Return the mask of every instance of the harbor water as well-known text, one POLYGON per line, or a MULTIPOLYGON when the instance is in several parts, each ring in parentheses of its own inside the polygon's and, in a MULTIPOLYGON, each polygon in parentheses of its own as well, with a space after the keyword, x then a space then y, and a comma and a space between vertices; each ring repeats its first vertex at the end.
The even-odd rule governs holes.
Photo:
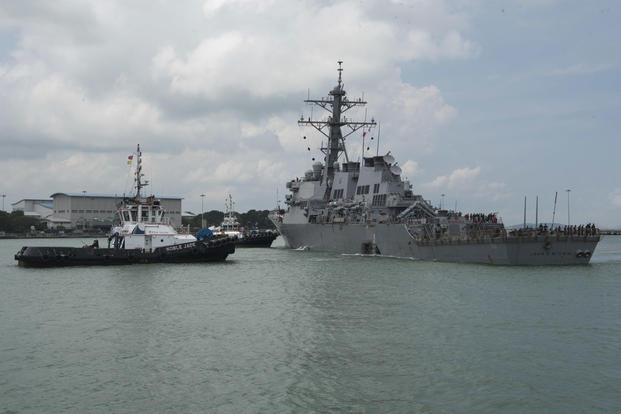
POLYGON ((81 245, 92 240, 60 239, 32 240, 0 240, 0 413, 185 413, 295 413, 318 412, 377 413, 621 413, 621 236, 604 236, 588 266, 548 267, 497 267, 285 250, 279 238, 271 249, 238 249, 225 263, 191 264, 159 264, 84 268, 27 269, 18 267, 12 256, 24 245, 81 245))

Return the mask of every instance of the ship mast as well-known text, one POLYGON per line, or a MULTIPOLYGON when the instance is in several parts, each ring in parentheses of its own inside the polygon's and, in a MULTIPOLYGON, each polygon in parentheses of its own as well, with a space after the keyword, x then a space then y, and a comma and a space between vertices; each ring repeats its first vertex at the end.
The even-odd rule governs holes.
POLYGON ((328 189, 330 188, 334 177, 334 165, 338 160, 341 154, 344 153, 346 161, 349 162, 345 144, 345 138, 360 129, 366 126, 372 127, 376 125, 375 120, 360 122, 351 121, 341 115, 348 110, 357 106, 363 106, 368 103, 360 98, 353 101, 348 100, 342 80, 342 61, 338 61, 338 83, 333 90, 329 92, 330 98, 314 99, 308 99, 303 102, 313 104, 321 107, 331 114, 326 120, 314 120, 310 118, 306 119, 303 117, 298 121, 298 125, 310 125, 328 138, 327 146, 321 148, 322 153, 324 153, 326 164, 325 176, 327 180, 328 189), (345 127, 349 128, 344 135, 340 127, 345 127))
POLYGON ((142 177, 145 175, 142 172, 142 164, 140 146, 141 145, 137 144, 137 149, 136 153, 137 157, 135 182, 136 192, 135 200, 139 202, 141 201, 141 189, 148 185, 148 181, 142 181, 142 177))
POLYGON ((232 196, 229 192, 228 198, 229 199, 225 201, 225 209, 229 218, 232 218, 233 216, 233 203, 232 196))

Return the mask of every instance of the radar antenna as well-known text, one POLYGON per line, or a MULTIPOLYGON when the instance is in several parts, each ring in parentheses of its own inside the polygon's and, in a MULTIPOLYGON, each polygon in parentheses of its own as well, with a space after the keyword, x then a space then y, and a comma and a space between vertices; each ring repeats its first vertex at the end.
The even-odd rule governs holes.
MULTIPOLYGON (((343 85, 342 76, 342 61, 338 61, 338 83, 333 90, 329 92, 330 97, 319 99, 308 99, 303 102, 318 106, 328 111, 331 115, 325 120, 315 120, 310 117, 306 119, 302 116, 298 122, 298 125, 303 126, 309 125, 313 127, 328 139, 327 145, 320 148, 325 157, 326 162, 325 169, 325 177, 329 191, 334 175, 334 165, 338 160, 342 152, 347 162, 349 162, 345 144, 345 140, 349 135, 366 126, 370 127, 374 127, 376 123, 373 118, 369 121, 358 122, 342 117, 342 114, 352 108, 359 106, 363 106, 368 103, 361 98, 352 101, 347 98, 343 85), (341 127, 347 127, 344 135, 341 127)), ((325 194, 329 194, 328 190, 325 194)))
POLYGON ((342 83, 342 70, 343 72, 342 65, 343 61, 338 61, 339 68, 337 70, 339 73, 338 86, 341 87, 342 83))

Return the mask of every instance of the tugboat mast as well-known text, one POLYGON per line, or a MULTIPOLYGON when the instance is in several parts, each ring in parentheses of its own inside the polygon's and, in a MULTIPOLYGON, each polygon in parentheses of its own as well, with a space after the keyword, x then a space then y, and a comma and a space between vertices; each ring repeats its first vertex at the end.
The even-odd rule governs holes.
POLYGON ((229 193, 228 195, 228 199, 225 200, 225 204, 226 216, 230 218, 233 218, 233 206, 234 204, 232 199, 232 195, 229 193))
POLYGON ((142 177, 145 175, 141 172, 142 170, 142 164, 140 146, 141 145, 137 144, 137 149, 136 153, 137 157, 135 182, 136 190, 136 194, 135 198, 137 202, 141 202, 141 189, 148 185, 148 181, 142 181, 142 177))
POLYGON ((371 127, 376 125, 375 120, 360 122, 350 121, 345 117, 341 118, 341 115, 353 107, 366 105, 368 103, 360 98, 357 100, 351 101, 347 99, 342 80, 342 61, 338 61, 338 83, 329 94, 332 98, 322 99, 308 99, 303 102, 319 106, 331 113, 327 120, 315 120, 302 118, 298 121, 298 125, 310 125, 328 138, 327 146, 320 149, 324 153, 326 164, 325 176, 327 180, 328 189, 330 188, 334 177, 334 165, 338 160, 341 153, 344 153, 346 161, 349 162, 345 144, 345 138, 361 128, 367 126, 371 127), (340 129, 345 126, 351 129, 344 135, 340 129), (328 126, 328 133, 324 130, 328 126))

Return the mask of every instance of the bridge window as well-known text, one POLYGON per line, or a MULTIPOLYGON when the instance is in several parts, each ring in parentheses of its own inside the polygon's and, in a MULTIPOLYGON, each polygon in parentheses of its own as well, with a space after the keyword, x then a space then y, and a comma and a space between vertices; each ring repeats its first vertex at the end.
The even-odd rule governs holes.
POLYGON ((338 199, 343 198, 344 190, 345 189, 338 189, 333 191, 333 197, 334 199, 338 199))
POLYGON ((358 186, 357 189, 356 194, 359 195, 364 194, 368 194, 370 189, 370 185, 365 185, 363 186, 358 186))
POLYGON ((377 195, 374 195, 372 201, 372 206, 385 206, 386 202, 387 195, 385 194, 381 194, 377 195))

